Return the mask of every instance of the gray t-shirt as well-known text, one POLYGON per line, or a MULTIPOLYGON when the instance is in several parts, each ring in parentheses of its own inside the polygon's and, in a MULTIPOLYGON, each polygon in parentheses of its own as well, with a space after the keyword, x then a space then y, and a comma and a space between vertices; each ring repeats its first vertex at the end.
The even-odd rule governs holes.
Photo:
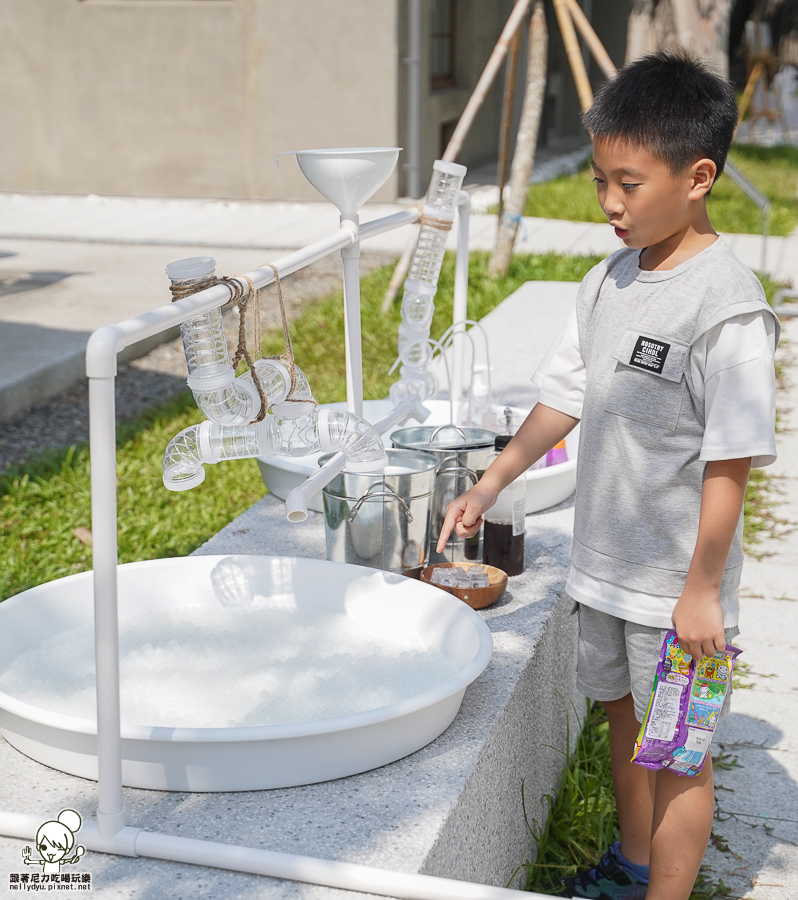
MULTIPOLYGON (((590 576, 644 594, 679 597, 695 547, 705 464, 700 458, 704 429, 704 391, 695 383, 687 365, 691 346, 711 329, 729 319, 756 311, 774 317, 756 277, 738 261, 721 238, 708 248, 673 270, 657 272, 639 270, 639 251, 621 250, 592 270, 583 281, 576 304, 580 349, 586 372, 580 440, 573 565, 590 576)), ((742 566, 741 518, 721 586, 722 599, 734 598, 742 566)))

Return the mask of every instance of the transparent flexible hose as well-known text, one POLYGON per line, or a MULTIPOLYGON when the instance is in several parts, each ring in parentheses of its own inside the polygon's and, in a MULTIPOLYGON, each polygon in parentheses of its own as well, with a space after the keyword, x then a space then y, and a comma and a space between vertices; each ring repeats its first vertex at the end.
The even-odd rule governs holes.
POLYGON ((269 414, 261 423, 242 425, 221 425, 208 421, 184 429, 169 442, 163 459, 163 481, 167 489, 174 491, 188 490, 200 484, 205 478, 204 464, 213 464, 226 460, 258 457, 301 456, 319 452, 344 452, 350 470, 373 471, 385 466, 387 458, 381 437, 368 422, 348 412, 322 409, 294 418, 281 418, 269 414))

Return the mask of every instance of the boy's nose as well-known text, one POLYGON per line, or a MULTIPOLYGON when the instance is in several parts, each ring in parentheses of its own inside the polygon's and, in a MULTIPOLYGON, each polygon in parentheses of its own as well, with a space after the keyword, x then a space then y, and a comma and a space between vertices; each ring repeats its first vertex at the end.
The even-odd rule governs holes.
POLYGON ((604 198, 603 209, 608 219, 619 218, 623 213, 625 208, 621 197, 614 191, 608 190, 604 198))

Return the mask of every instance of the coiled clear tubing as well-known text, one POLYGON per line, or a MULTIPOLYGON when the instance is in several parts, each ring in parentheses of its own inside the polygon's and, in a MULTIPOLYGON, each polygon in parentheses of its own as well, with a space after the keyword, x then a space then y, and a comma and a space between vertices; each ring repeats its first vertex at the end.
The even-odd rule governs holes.
POLYGON ((320 452, 341 451, 346 454, 348 466, 378 468, 387 462, 382 440, 369 423, 346 411, 314 411, 309 414, 285 419, 270 414, 260 423, 243 425, 223 426, 208 421, 186 428, 172 439, 165 452, 163 463, 163 480, 166 487, 174 491, 186 490, 201 483, 206 475, 202 464, 213 464, 226 460, 259 457, 268 459, 277 456, 300 456, 320 452))
MULTIPOLYGON (((429 369, 433 354, 429 341, 429 333, 434 312, 434 299, 444 255, 448 230, 426 222, 422 223, 417 244, 403 292, 402 307, 402 321, 399 328, 398 353, 401 364, 399 381, 391 387, 390 396, 395 403, 415 394, 424 400, 436 392, 437 384, 429 369)), ((467 168, 454 163, 436 161, 423 210, 425 218, 446 223, 453 222, 457 198, 467 168)))

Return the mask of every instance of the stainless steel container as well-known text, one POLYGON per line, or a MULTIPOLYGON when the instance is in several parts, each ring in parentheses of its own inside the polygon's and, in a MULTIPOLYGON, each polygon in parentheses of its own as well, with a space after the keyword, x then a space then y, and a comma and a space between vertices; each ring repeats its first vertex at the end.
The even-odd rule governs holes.
POLYGON ((453 533, 443 553, 438 554, 435 546, 443 524, 449 503, 476 483, 486 469, 493 454, 496 433, 480 428, 446 425, 436 427, 422 426, 398 430, 390 436, 394 447, 421 451, 433 455, 437 461, 436 483, 430 530, 430 563, 442 562, 473 561, 482 562, 482 528, 472 539, 463 539, 453 533))
MULTIPOLYGON (((364 565, 418 578, 423 567, 427 564, 430 533, 430 518, 435 488, 437 459, 428 453, 406 450, 387 450, 388 466, 382 471, 371 474, 350 473, 343 469, 323 490, 327 559, 334 561, 364 565)), ((328 455, 320 459, 320 465, 329 459, 328 455)))

